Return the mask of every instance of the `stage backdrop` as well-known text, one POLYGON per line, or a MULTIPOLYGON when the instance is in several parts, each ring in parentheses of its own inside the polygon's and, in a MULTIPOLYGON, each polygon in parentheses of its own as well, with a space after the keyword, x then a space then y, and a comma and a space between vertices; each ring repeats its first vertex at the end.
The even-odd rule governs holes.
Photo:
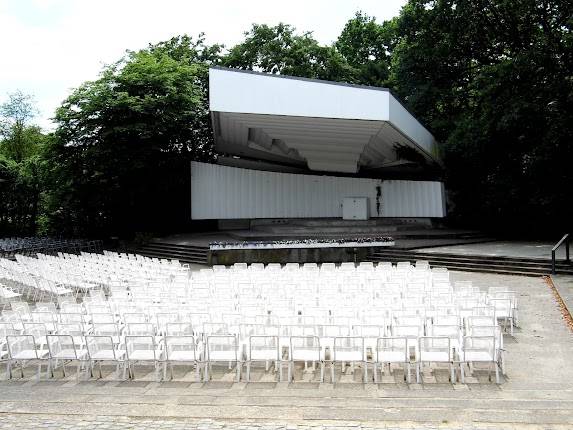
POLYGON ((367 197, 369 202, 369 217, 398 217, 402 218, 427 217, 440 218, 446 215, 443 183, 430 181, 378 180, 374 179, 307 175, 261 171, 195 162, 191 162, 191 191, 192 219, 240 219, 275 218, 342 218, 342 202, 345 197, 367 197))

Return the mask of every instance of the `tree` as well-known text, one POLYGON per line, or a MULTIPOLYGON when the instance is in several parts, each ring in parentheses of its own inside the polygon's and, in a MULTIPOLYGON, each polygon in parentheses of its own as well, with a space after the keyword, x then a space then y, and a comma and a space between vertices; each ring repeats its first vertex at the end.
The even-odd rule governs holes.
POLYGON ((390 53, 393 49, 394 41, 395 24, 394 20, 378 24, 375 19, 361 12, 357 12, 354 18, 349 20, 335 43, 335 47, 345 59, 347 63, 358 71, 357 79, 363 84, 377 86, 387 86, 391 59, 390 53))
POLYGON ((308 32, 296 35, 294 27, 282 23, 273 27, 263 24, 253 24, 251 30, 245 33, 245 40, 230 49, 228 53, 222 60, 223 65, 230 67, 248 70, 255 70, 275 74, 348 82, 356 82, 356 70, 351 67, 334 47, 328 46, 322 46, 312 37, 312 33, 308 32))
POLYGON ((138 231, 159 231, 163 228, 175 228, 190 220, 188 203, 185 198, 189 191, 189 160, 209 160, 212 156, 212 135, 208 111, 206 79, 209 63, 216 60, 220 47, 204 45, 202 36, 195 40, 183 35, 137 52, 129 52, 120 61, 105 68, 98 80, 84 83, 67 98, 56 113, 58 143, 49 148, 50 157, 57 165, 52 174, 54 192, 48 202, 53 218, 46 223, 52 226, 66 226, 75 234, 129 234, 138 231))
POLYGON ((392 53, 390 83, 413 111, 444 144, 447 184, 453 204, 452 216, 462 223, 508 231, 528 233, 551 230, 566 231, 573 213, 566 203, 573 180, 571 169, 573 128, 573 49, 572 43, 573 5, 569 2, 537 0, 487 0, 465 1, 441 0, 434 1, 410 0, 396 21, 396 43, 392 53))
POLYGON ((40 128, 30 123, 37 112, 32 96, 17 91, 8 95, 8 100, 0 106, 0 199, 2 203, 0 207, 0 232, 7 234, 35 234, 37 230, 37 224, 42 188, 41 153, 49 137, 43 133, 40 128))
POLYGON ((8 100, 3 103, 0 107, 0 135, 2 145, 1 152, 18 162, 30 155, 34 150, 34 145, 37 141, 41 133, 39 128, 30 126, 29 121, 34 118, 37 112, 34 102, 33 97, 20 91, 8 94, 8 100))

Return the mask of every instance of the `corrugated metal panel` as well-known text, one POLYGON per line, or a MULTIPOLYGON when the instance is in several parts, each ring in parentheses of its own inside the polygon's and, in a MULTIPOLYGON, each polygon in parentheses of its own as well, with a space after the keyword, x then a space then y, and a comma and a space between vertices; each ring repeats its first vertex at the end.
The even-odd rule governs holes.
POLYGON ((382 184, 383 207, 382 216, 389 217, 445 217, 445 211, 443 183, 431 181, 414 181, 392 180, 385 180, 382 184))
POLYGON ((438 182, 408 181, 383 181, 374 179, 303 175, 252 170, 203 163, 191 162, 192 186, 192 219, 244 219, 267 218, 303 218, 342 217, 342 202, 345 197, 369 197, 371 217, 443 217, 443 185, 438 182), (376 212, 376 186, 382 187, 381 215, 376 212))

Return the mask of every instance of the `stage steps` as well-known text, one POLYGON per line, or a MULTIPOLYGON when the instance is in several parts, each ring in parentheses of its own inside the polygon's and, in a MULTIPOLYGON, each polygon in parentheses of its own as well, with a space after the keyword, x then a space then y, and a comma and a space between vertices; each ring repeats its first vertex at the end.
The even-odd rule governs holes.
POLYGON ((200 264, 208 265, 209 247, 207 246, 192 245, 171 243, 158 239, 156 239, 146 244, 138 247, 131 251, 148 257, 178 260, 183 263, 200 264))
MULTIPOLYGON (((475 255, 465 255, 446 253, 436 253, 392 248, 394 249, 377 249, 368 255, 366 261, 372 261, 376 262, 387 261, 394 263, 401 261, 409 261, 413 263, 418 260, 425 260, 433 267, 445 267, 451 270, 520 275, 527 276, 536 276, 549 275, 551 271, 551 260, 528 258, 475 255)), ((573 265, 560 260, 556 265, 556 269, 559 274, 573 275, 573 265)))

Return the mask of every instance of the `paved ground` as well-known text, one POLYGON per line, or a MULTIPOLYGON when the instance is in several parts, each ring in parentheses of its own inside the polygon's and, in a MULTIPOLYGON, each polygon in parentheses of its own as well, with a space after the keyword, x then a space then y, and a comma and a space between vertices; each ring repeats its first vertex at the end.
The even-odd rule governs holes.
POLYGON ((344 375, 335 383, 318 383, 316 374, 299 369, 296 382, 291 384, 275 382, 273 374, 260 369, 253 371, 253 383, 233 382, 233 375, 224 368, 216 369, 213 381, 206 383, 194 383, 194 374, 184 369, 176 370, 173 382, 155 382, 151 369, 137 368, 135 381, 121 381, 111 370, 104 368, 104 378, 78 382, 73 374, 64 378, 59 373, 54 380, 35 381, 33 369, 27 369, 26 378, 0 382, 0 428, 125 428, 260 429, 344 429, 349 428, 466 429, 573 428, 573 336, 564 322, 551 290, 541 278, 468 273, 453 273, 454 280, 471 279, 479 286, 508 285, 520 294, 520 327, 513 338, 506 336, 507 378, 500 386, 488 381, 486 372, 478 372, 464 384, 447 382, 447 372, 426 373, 422 384, 407 384, 401 381, 401 375, 386 376, 380 384, 358 382, 360 375, 344 375))
MULTIPOLYGON (((427 253, 449 253, 463 255, 500 256, 531 258, 537 258, 551 260, 551 250, 555 243, 539 242, 501 241, 495 241, 493 242, 468 244, 417 249, 417 251, 427 253)), ((556 258, 565 259, 565 251, 563 247, 559 247, 556 258)))

